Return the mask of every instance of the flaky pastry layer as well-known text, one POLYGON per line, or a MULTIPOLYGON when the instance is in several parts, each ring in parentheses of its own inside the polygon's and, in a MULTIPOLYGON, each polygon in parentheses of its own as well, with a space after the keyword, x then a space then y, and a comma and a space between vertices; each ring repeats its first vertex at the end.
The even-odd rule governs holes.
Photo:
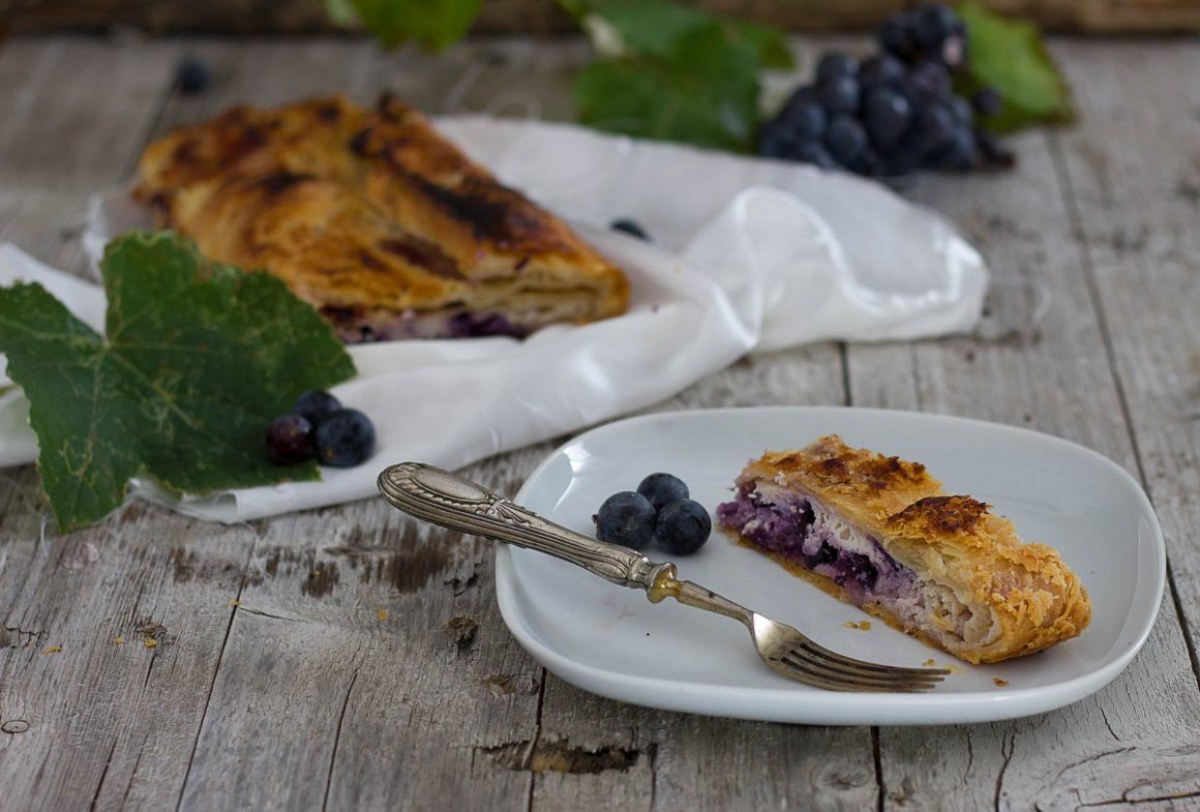
MULTIPOLYGON (((1009 519, 991 513, 988 506, 968 496, 946 494, 923 465, 846 446, 838 436, 824 436, 802 450, 767 453, 747 466, 738 479, 739 492, 755 510, 774 510, 785 519, 802 504, 807 526, 818 527, 832 543, 826 556, 811 541, 798 557, 830 567, 852 561, 871 568, 870 578, 838 575, 838 582, 768 549, 773 556, 839 598, 861 606, 892 624, 971 663, 993 662, 1033 653, 1080 634, 1090 621, 1091 605, 1085 588, 1054 549, 1020 541, 1009 519), (848 558, 832 558, 845 544, 856 545, 848 558), (886 599, 872 594, 877 585, 888 588, 886 599)), ((723 524, 748 546, 759 547, 748 523, 737 524, 746 517, 732 502, 723 524)))
POLYGON ((272 110, 236 106, 210 122, 182 128, 149 145, 141 158, 134 195, 153 209, 159 224, 191 237, 209 257, 251 269, 264 269, 283 279, 296 294, 318 308, 353 341, 356 324, 368 332, 359 339, 394 337, 377 334, 412 324, 434 334, 442 322, 429 315, 499 314, 520 333, 554 322, 586 322, 621 314, 628 306, 628 282, 620 270, 585 243, 562 221, 499 181, 436 132, 423 115, 389 96, 369 110, 336 95, 272 110))

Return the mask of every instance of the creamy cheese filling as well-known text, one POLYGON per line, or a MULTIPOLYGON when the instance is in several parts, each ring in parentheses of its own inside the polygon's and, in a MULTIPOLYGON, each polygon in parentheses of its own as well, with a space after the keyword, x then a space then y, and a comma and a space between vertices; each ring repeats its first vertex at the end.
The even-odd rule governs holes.
POLYGON ((933 635, 952 651, 966 642, 976 645, 999 632, 989 613, 977 615, 945 585, 923 581, 913 570, 896 560, 876 538, 839 518, 816 500, 774 484, 760 481, 742 484, 735 499, 717 507, 719 523, 757 547, 782 557, 785 561, 827 577, 843 588, 849 599, 857 605, 876 604, 889 611, 904 629, 933 635))

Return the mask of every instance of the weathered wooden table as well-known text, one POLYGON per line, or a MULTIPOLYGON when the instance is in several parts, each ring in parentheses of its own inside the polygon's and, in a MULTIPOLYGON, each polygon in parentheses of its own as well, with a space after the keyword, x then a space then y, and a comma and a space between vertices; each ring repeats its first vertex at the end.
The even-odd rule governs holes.
MULTIPOLYGON (((232 527, 205 524, 136 502, 96 528, 61 537, 52 531, 33 467, 0 472, 0 808, 339 808, 492 809, 659 808, 1069 808, 1125 805, 1156 809, 1200 807, 1200 321, 1200 41, 1053 42, 1077 93, 1082 125, 1013 139, 1022 163, 1012 175, 922 178, 907 194, 948 214, 979 244, 996 274, 986 325, 975 338, 865 346, 821 345, 744 360, 656 408, 845 403, 967 415, 1034 428, 1082 442, 1121 463, 1145 484, 1164 523, 1171 562, 1168 592, 1152 637, 1131 667, 1101 693, 1060 711, 1007 723, 928 728, 823 728, 729 721, 648 710, 590 696, 547 674, 518 647, 501 622, 493 597, 492 545, 419 528, 379 499, 232 527)), ((463 109, 569 119, 571 73, 589 57, 581 42, 473 41, 437 59, 414 53, 385 54, 361 41, 149 41, 121 34, 110 40, 62 37, 11 40, 0 46, 0 234, 57 267, 83 272, 78 233, 88 193, 124 183, 146 139, 237 102, 274 103, 338 89, 364 100, 389 87, 432 113, 463 109), (185 98, 172 90, 173 65, 188 52, 210 60, 216 79, 207 94, 185 98)), ((551 443, 478 464, 468 472, 502 492, 514 492, 551 443)), ((827 43, 799 42, 803 56, 827 43)))

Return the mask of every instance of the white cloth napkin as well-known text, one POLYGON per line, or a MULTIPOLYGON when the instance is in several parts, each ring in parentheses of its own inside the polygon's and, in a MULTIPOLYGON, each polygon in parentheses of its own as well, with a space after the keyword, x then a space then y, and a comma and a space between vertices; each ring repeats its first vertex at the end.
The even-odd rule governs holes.
MULTIPOLYGON (((627 271, 634 296, 627 315, 588 325, 549 327, 520 342, 506 338, 393 342, 350 347, 360 375, 333 390, 342 401, 368 413, 377 427, 377 451, 370 462, 353 469, 323 469, 323 480, 172 499, 147 482, 135 482, 134 491, 201 518, 232 522, 373 496, 378 470, 396 461, 419 460, 453 468, 585 427, 655 403, 748 353, 828 339, 865 340, 904 339, 969 330, 978 320, 988 275, 980 255, 939 216, 903 200, 880 185, 841 173, 605 135, 569 125, 502 121, 474 116, 441 119, 438 128, 501 178, 571 221, 588 241, 627 271), (612 219, 633 217, 653 236, 651 245, 606 228, 612 219)), ((101 288, 48 268, 11 245, 0 246, 0 284, 38 280, 92 327, 102 326, 104 302, 101 288)), ((34 461, 37 441, 27 426, 28 403, 15 387, 0 395, 0 466, 34 461)), ((122 194, 95 200, 84 245, 94 264, 109 236, 145 223, 122 194)))

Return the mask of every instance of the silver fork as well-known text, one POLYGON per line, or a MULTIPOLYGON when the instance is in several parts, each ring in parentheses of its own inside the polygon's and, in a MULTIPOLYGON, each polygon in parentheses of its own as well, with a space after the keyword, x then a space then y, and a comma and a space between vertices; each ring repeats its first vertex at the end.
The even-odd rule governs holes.
POLYGON ((749 628, 758 655, 771 669, 791 679, 820 688, 841 691, 915 692, 931 689, 950 672, 944 669, 895 667, 850 658, 820 646, 793 627, 769 619, 692 582, 677 580, 674 563, 656 563, 630 549, 592 539, 549 521, 478 484, 442 469, 409 461, 385 469, 378 478, 379 491, 394 506, 414 516, 457 531, 492 538, 556 556, 622 586, 644 589, 653 604, 671 597, 684 604, 733 618, 749 628))

